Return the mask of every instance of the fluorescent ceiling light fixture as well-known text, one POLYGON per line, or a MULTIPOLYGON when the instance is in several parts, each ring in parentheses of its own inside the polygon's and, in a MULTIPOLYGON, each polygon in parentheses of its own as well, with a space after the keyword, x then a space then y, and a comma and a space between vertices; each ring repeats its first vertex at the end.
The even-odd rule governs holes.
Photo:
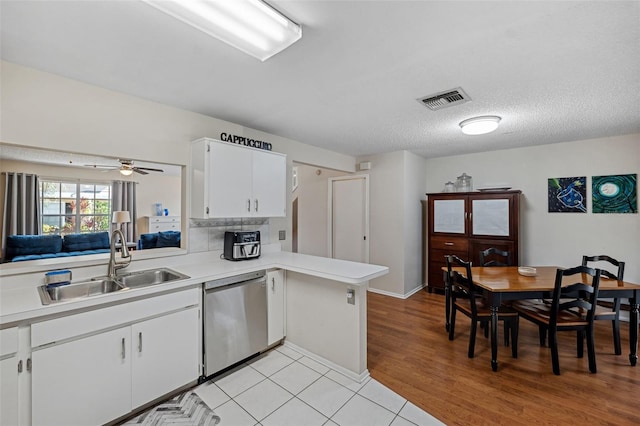
POLYGON ((302 37, 302 27, 292 21, 261 0, 142 0, 146 3, 169 15, 174 17, 209 35, 214 37, 258 59, 263 61, 278 53, 297 41, 302 37))
POLYGON ((479 135, 488 133, 492 132, 497 129, 502 118, 498 116, 480 116, 465 120, 459 123, 463 133, 469 135, 479 135))

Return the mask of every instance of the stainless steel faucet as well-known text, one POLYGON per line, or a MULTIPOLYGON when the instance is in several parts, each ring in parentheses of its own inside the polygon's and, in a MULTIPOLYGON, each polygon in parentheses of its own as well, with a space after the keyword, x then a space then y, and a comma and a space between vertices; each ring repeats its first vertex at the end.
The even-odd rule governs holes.
POLYGON ((120 229, 116 229, 112 234, 111 238, 110 247, 110 256, 108 268, 108 276, 111 280, 116 277, 117 270, 125 268, 130 264, 132 257, 130 253, 126 244, 124 235, 120 229), (115 254, 116 250, 117 235, 119 235, 121 243, 122 248, 121 255, 121 259, 126 259, 126 261, 117 262, 115 254))

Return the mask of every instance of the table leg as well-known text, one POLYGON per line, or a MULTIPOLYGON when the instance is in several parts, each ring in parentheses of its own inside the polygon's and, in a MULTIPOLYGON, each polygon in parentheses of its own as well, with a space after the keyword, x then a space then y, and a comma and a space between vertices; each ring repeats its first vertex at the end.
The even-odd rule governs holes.
POLYGON ((491 365, 493 372, 497 371, 498 366, 497 355, 498 347, 497 340, 498 318, 498 314, 499 306, 494 306, 492 305, 490 309, 491 311, 491 352, 492 354, 491 365))
POLYGON ((630 303, 630 310, 629 333, 629 339, 630 349, 629 360, 631 365, 634 366, 637 364, 638 356, 637 352, 638 346, 638 316, 640 308, 638 301, 635 296, 629 299, 630 303))

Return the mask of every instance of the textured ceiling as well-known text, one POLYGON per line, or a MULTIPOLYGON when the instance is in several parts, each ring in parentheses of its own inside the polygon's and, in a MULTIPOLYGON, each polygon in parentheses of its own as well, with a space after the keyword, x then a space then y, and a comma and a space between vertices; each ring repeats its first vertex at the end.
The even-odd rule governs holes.
POLYGON ((303 40, 263 63, 209 37, 139 1, 1 1, 2 59, 150 100, 205 114, 313 145, 356 156, 406 149, 427 158, 640 132, 640 2, 586 1, 519 2, 449 1, 271 1, 275 7, 303 26, 303 40), (438 111, 429 111, 415 99, 460 86, 473 101, 438 111), (503 117, 500 128, 487 136, 466 136, 459 131, 458 122, 485 113, 503 117))

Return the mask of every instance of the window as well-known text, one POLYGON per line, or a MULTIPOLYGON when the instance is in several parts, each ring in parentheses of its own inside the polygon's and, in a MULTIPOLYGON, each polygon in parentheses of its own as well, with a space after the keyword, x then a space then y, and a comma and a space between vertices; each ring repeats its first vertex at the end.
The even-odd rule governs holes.
POLYGON ((70 182, 41 179, 40 184, 40 195, 42 222, 42 234, 55 234, 64 235, 74 233, 90 233, 110 230, 111 198, 111 183, 85 182, 81 181, 70 182))

